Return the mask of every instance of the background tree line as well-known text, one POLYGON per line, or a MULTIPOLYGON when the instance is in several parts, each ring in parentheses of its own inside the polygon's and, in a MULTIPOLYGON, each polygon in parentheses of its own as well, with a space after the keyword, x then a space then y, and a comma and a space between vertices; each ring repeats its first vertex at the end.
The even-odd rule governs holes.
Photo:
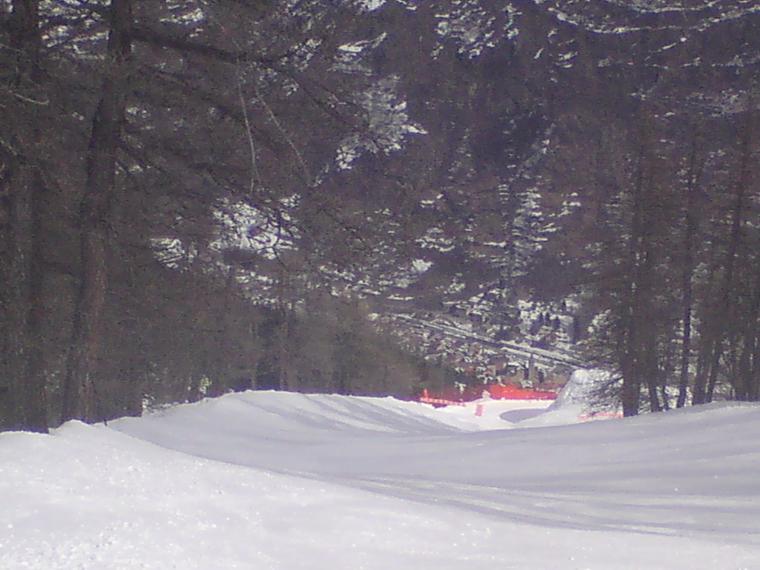
MULTIPOLYGON (((2 189, 2 328, 3 425, 45 431, 49 424, 75 418, 92 421, 140 411, 145 400, 178 401, 248 387, 408 395, 419 374, 414 359, 371 330, 360 317, 367 311, 351 300, 337 300, 313 263, 345 265, 354 249, 367 248, 352 223, 352 204, 340 208, 336 197, 317 190, 343 144, 343 152, 359 157, 363 138, 388 137, 370 150, 377 152, 397 141, 372 124, 372 103, 363 94, 383 78, 346 71, 335 65, 340 36, 350 33, 356 12, 350 5, 329 8, 318 2, 105 2, 16 0, 2 3, 0 123, 2 189), (240 249, 224 233, 246 211, 250 230, 263 235, 257 255, 240 249), (294 239, 310 244, 311 250, 293 247, 294 239), (342 246, 334 253, 327 238, 342 246)), ((385 95, 390 109, 394 95, 391 85, 385 95)))
POLYGON ((614 389, 627 415, 713 401, 714 397, 757 401, 760 396, 759 330, 760 268, 760 191, 757 178, 758 151, 757 62, 757 18, 745 17, 729 23, 697 1, 677 11, 680 21, 659 21, 661 39, 653 38, 657 25, 639 36, 634 69, 615 69, 615 51, 605 53, 611 65, 581 75, 592 113, 578 112, 564 119, 574 126, 592 127, 595 136, 572 137, 578 149, 570 155, 575 164, 562 163, 592 195, 587 207, 575 214, 585 252, 575 251, 580 290, 594 314, 586 347, 592 357, 617 373, 614 389), (675 25, 665 32, 667 22, 675 25))
POLYGON ((671 405, 708 401, 718 394, 757 400, 760 381, 757 137, 758 14, 742 2, 674 2, 652 7, 617 3, 450 1, 388 2, 249 1, 7 0, 0 2, 0 330, 3 425, 41 430, 68 418, 94 420, 140 411, 144 401, 179 401, 247 386, 407 395, 431 374, 366 322, 366 313, 391 310, 403 298, 403 309, 441 310, 449 302, 488 297, 496 335, 519 340, 520 300, 580 300, 579 318, 589 357, 617 372, 616 390, 627 414, 671 405))

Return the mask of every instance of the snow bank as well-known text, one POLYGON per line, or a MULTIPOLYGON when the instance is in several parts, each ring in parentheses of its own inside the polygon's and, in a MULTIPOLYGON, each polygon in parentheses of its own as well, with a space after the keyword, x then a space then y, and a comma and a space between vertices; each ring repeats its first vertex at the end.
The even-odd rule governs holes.
POLYGON ((49 436, 20 433, 0 434, 0 569, 234 569, 535 569, 752 569, 760 567, 760 487, 757 483, 760 451, 753 435, 760 431, 760 408, 753 406, 715 406, 627 420, 541 429, 476 430, 477 424, 460 415, 393 400, 248 392, 170 409, 142 419, 125 419, 106 427, 69 423, 49 436))
POLYGON ((547 407, 545 413, 534 415, 520 422, 520 427, 545 427, 567 425, 586 421, 615 418, 620 415, 616 405, 607 405, 599 401, 599 392, 610 379, 610 373, 604 370, 592 369, 578 369, 573 372, 567 383, 560 392, 556 400, 547 407))
POLYGON ((611 411, 615 409, 596 402, 599 398, 598 393, 610 379, 610 374, 607 370, 595 369, 578 369, 573 372, 567 383, 559 393, 551 408, 553 410, 574 406, 580 407, 584 413, 588 413, 596 411, 611 411))

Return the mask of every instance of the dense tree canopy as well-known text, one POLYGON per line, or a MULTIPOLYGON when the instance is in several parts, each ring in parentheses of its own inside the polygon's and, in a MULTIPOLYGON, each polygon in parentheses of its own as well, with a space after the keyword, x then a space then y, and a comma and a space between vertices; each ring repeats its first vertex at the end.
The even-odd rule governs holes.
POLYGON ((3 425, 41 430, 68 418, 95 420, 141 411, 146 402, 178 401, 249 387, 409 395, 432 374, 417 358, 403 352, 366 316, 396 310, 481 309, 484 330, 498 339, 525 340, 523 304, 538 301, 560 306, 572 300, 576 351, 617 373, 615 385, 626 413, 708 401, 717 396, 760 399, 760 190, 757 185, 760 12, 741 0, 620 2, 364 1, 4 0, 0 3, 0 394, 3 425))

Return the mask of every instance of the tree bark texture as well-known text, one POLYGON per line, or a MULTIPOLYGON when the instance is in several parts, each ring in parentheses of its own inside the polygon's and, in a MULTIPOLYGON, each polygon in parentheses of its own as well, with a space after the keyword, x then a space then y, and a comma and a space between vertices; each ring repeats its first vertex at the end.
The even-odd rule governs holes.
POLYGON ((700 174, 700 168, 697 163, 697 143, 695 139, 692 144, 689 162, 689 177, 686 189, 685 201, 686 205, 683 241, 684 254, 682 273, 682 296, 681 300, 682 320, 682 340, 679 385, 677 404, 678 409, 685 406, 688 394, 691 347, 694 262, 694 238, 696 231, 696 203, 695 194, 700 174))
POLYGON ((621 398, 624 416, 638 415, 644 363, 642 351, 642 306, 644 299, 641 252, 644 208, 642 203, 644 184, 644 150, 642 145, 639 154, 636 177, 632 190, 632 211, 630 243, 628 253, 628 262, 631 275, 631 282, 624 301, 625 328, 626 328, 622 369, 623 382, 621 398))
MULTIPOLYGON (((42 212, 45 199, 45 187, 39 163, 42 132, 37 121, 32 120, 34 112, 20 112, 14 134, 14 141, 18 150, 9 180, 10 220, 8 237, 12 259, 7 277, 10 281, 9 311, 11 336, 10 343, 11 353, 10 366, 15 427, 38 432, 48 432, 46 380, 44 358, 43 334, 45 314, 42 258, 45 248, 45 231, 42 212)), ((13 90, 40 98, 42 87, 42 74, 40 66, 40 54, 41 44, 38 0, 14 0, 9 24, 11 46, 15 54, 15 68, 13 90)), ((23 106, 32 104, 22 100, 23 106)))
POLYGON ((121 136, 127 97, 132 46, 131 31, 133 21, 132 0, 113 0, 110 7, 110 28, 101 95, 94 117, 87 156, 87 180, 79 216, 81 268, 81 282, 77 297, 71 341, 64 384, 63 420, 75 418, 87 421, 99 420, 95 377, 102 321, 107 291, 110 203, 115 190, 117 151, 121 136))
MULTIPOLYGON (((726 257, 724 280, 721 297, 721 303, 716 312, 715 335, 708 383, 704 399, 707 403, 712 401, 720 367, 720 363, 723 353, 725 340, 733 337, 732 330, 737 319, 734 289, 735 271, 737 256, 741 246, 742 238, 743 217, 751 172, 752 115, 750 114, 745 125, 741 143, 739 171, 739 177, 735 188, 734 205, 731 215, 731 229, 730 240, 726 257)), ((752 108, 752 98, 750 97, 748 109, 752 108)))

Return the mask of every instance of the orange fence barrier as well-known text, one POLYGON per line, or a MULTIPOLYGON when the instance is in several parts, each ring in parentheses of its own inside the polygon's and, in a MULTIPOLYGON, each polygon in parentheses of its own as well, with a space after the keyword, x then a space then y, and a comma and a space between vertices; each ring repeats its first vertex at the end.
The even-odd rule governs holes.
POLYGON ((510 385, 495 385, 487 385, 487 389, 493 399, 524 400, 556 400, 557 394, 553 392, 531 389, 521 388, 510 385))
POLYGON ((492 384, 475 387, 468 387, 463 391, 459 391, 452 387, 439 393, 431 393, 425 388, 419 398, 420 402, 443 406, 450 405, 461 405, 481 398, 488 393, 492 399, 523 400, 555 400, 558 395, 554 392, 522 388, 511 385, 492 384))

